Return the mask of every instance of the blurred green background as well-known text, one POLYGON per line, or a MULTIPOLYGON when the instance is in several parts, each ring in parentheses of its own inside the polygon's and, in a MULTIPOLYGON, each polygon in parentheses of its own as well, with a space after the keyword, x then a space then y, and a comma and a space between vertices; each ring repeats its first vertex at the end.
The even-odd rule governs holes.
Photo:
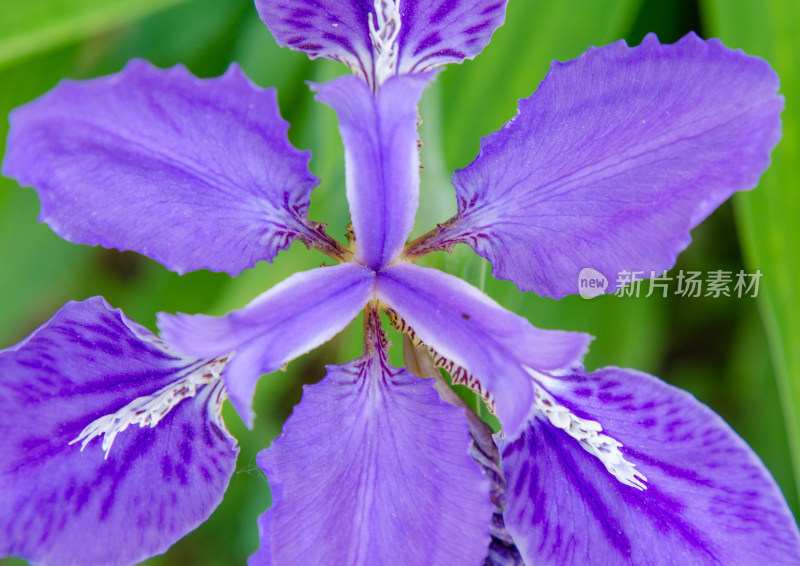
MULTIPOLYGON (((446 69, 421 102, 423 153, 422 204, 415 235, 450 217, 456 205, 449 178, 454 168, 466 166, 475 156, 480 137, 493 132, 514 115, 517 99, 531 95, 553 59, 572 59, 588 47, 624 38, 635 45, 651 30, 669 43, 691 30, 769 59, 781 77, 786 103, 783 140, 773 155, 773 164, 756 192, 739 195, 693 232, 694 243, 681 256, 675 270, 763 272, 759 298, 603 297, 588 301, 575 297, 555 301, 518 293, 513 284, 492 280, 483 261, 466 248, 430 257, 427 262, 481 286, 496 299, 541 327, 587 331, 596 336, 586 366, 621 365, 646 370, 690 391, 721 414, 752 445, 775 475, 795 513, 798 509, 800 369, 800 210, 799 173, 800 115, 796 106, 799 92, 800 8, 794 0, 658 0, 510 0, 507 20, 479 59, 446 69)), ((329 223, 331 234, 342 237, 347 223, 342 148, 332 110, 314 102, 304 80, 323 81, 345 71, 342 66, 278 48, 248 0, 0 0, 0 115, 44 92, 64 77, 85 78, 118 71, 130 58, 143 57, 162 67, 184 62, 197 76, 218 76, 235 60, 257 84, 277 87, 282 114, 291 123, 290 138, 297 147, 314 151, 310 169, 322 180, 312 197, 311 218, 329 223)), ((157 311, 221 314, 242 305, 290 273, 319 265, 326 258, 297 244, 270 265, 261 264, 236 279, 203 271, 180 277, 138 254, 68 244, 37 222, 38 202, 34 192, 0 177, 0 348, 11 346, 49 318, 66 301, 101 294, 134 319, 153 328, 157 311)), ((325 364, 346 362, 360 352, 360 328, 355 324, 334 341, 292 363, 287 371, 262 379, 257 393, 255 430, 248 432, 228 406, 224 417, 243 448, 226 499, 208 522, 148 564, 241 564, 259 546, 255 519, 269 504, 267 481, 255 465, 255 455, 275 437, 300 396, 302 384, 321 379, 325 364)), ((0 144, 4 143, 8 123, 0 121, 0 144)), ((21 562, 0 559, 3 566, 21 562)))

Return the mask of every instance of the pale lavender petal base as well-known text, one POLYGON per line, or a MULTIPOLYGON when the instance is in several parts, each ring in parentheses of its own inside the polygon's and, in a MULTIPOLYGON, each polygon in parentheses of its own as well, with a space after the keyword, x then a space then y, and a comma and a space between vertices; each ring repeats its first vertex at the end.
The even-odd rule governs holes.
POLYGON ((457 278, 432 269, 405 263, 397 263, 386 268, 377 275, 376 296, 394 309, 413 330, 422 342, 433 348, 441 355, 469 371, 496 400, 498 416, 509 434, 514 434, 526 417, 532 402, 531 378, 526 368, 541 370, 571 367, 580 363, 591 338, 586 334, 536 329, 526 319, 506 310, 482 292, 457 278))
POLYGON ((297 238, 312 244, 328 241, 321 228, 306 218, 310 194, 318 180, 308 172, 309 153, 296 150, 287 139, 288 123, 280 117, 275 92, 257 87, 234 64, 222 78, 198 79, 181 66, 162 71, 141 60, 132 62, 119 74, 82 82, 63 81, 53 91, 12 112, 10 133, 2 173, 36 189, 42 202, 40 221, 47 222, 56 233, 72 242, 137 251, 180 273, 203 268, 235 275, 262 259, 268 261, 297 238))
POLYGON ((302 400, 284 426, 282 435, 258 457, 258 465, 266 472, 273 494, 273 506, 261 519, 262 550, 251 558, 250 566, 262 566, 270 563, 291 566, 318 564, 425 566, 437 564, 481 564, 490 542, 489 525, 492 514, 488 481, 468 454, 470 439, 464 411, 440 401, 431 381, 420 379, 401 369, 390 367, 384 347, 375 344, 375 351, 343 366, 328 366, 328 375, 318 384, 305 387, 302 400))
POLYGON ((251 425, 253 417, 251 404, 257 381, 264 374, 275 371, 288 362, 331 339, 355 317, 371 297, 374 279, 374 272, 354 262, 294 274, 257 298, 244 308, 230 313, 223 317, 158 313, 158 325, 166 341, 186 355, 199 356, 219 356, 236 351, 224 374, 225 383, 232 403, 246 424, 251 425))
POLYGON ((735 191, 754 187, 769 164, 769 153, 780 138, 783 98, 777 94, 778 78, 765 61, 726 48, 717 40, 703 41, 692 33, 673 45, 660 45, 654 35, 648 35, 640 46, 631 48, 621 41, 598 49, 592 48, 574 62, 555 63, 535 94, 521 101, 518 115, 502 129, 483 140, 478 159, 453 176, 458 196, 458 216, 426 244, 429 248, 447 248, 460 241, 468 244, 492 263, 494 276, 515 282, 521 289, 556 298, 580 292, 579 276, 584 268, 596 270, 608 279, 607 293, 615 291, 621 272, 638 272, 638 279, 659 275, 674 264, 677 255, 690 241, 689 231, 735 191))
POLYGON ((202 387, 197 396, 180 402, 154 429, 134 426, 118 434, 106 460, 98 437, 81 452, 81 443, 69 445, 89 423, 104 415, 112 414, 136 398, 152 394, 203 363, 166 353, 120 312, 112 309, 99 297, 80 303, 69 303, 46 324, 19 345, 0 352, 0 397, 4 401, 0 419, 0 555, 17 555, 34 563, 83 566, 133 564, 162 552, 205 520, 220 502, 234 469, 237 451, 235 440, 217 422, 215 414, 219 385, 202 387))
POLYGON ((366 84, 355 77, 344 77, 315 87, 319 92, 316 99, 333 107, 337 114, 341 133, 345 148, 346 188, 357 249, 356 259, 363 264, 377 270, 399 255, 413 226, 419 198, 419 151, 417 143, 418 102, 424 89, 433 77, 433 72, 407 77, 395 77, 388 80, 375 96, 366 84))
POLYGON ((608 435, 622 443, 622 453, 647 478, 644 492, 623 484, 607 472, 599 460, 584 450, 578 442, 544 418, 534 416, 518 439, 501 441, 502 464, 507 480, 505 522, 526 562, 543 566, 694 565, 787 565, 800 563, 800 537, 797 526, 774 480, 755 454, 722 419, 690 395, 647 374, 619 368, 608 368, 586 375, 549 382, 553 396, 579 416, 598 421, 608 435))

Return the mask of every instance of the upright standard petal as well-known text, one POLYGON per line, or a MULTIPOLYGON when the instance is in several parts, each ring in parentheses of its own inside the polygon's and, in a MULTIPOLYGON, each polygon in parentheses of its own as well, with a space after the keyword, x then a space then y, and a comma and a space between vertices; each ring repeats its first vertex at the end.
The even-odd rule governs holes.
POLYGON ((79 303, 70 303, 22 343, 0 353, 0 555, 17 555, 38 564, 90 565, 133 564, 161 552, 204 521, 220 502, 232 474, 238 449, 220 420, 219 409, 224 396, 217 363, 184 358, 164 348, 153 335, 133 323, 98 297, 79 303))
POLYGON ((293 359, 313 349, 332 338, 356 316, 372 296, 374 277, 373 271, 353 262, 294 274, 257 298, 244 308, 222 317, 160 313, 158 319, 159 327, 166 341, 186 355, 203 356, 219 356, 235 352, 232 360, 225 369, 224 379, 232 403, 248 426, 252 423, 251 401, 258 379, 264 374, 275 371, 293 359))
POLYGON ((667 270, 690 241, 689 231, 735 191, 754 187, 768 165, 770 152, 780 138, 780 115, 784 99, 777 94, 778 78, 765 61, 726 48, 717 40, 703 41, 692 33, 673 45, 660 45, 654 35, 648 35, 640 46, 631 48, 621 41, 589 52, 566 64, 556 63, 533 96, 520 102, 518 114, 504 128, 485 139, 476 161, 453 176, 458 196, 458 214, 436 234, 419 243, 411 254, 464 242, 493 263, 493 275, 515 282, 521 289, 556 298, 579 292, 580 270, 590 267, 608 278, 607 293, 616 290, 619 273, 630 272, 643 279, 667 270))
POLYGON ((540 330, 534 327, 525 319, 506 310, 482 292, 457 278, 432 269, 402 263, 389 266, 379 273, 376 283, 376 297, 394 309, 421 341, 443 357, 470 373, 495 400, 498 417, 510 434, 515 434, 526 418, 533 399, 529 369, 554 370, 579 365, 590 340, 588 335, 573 332, 540 330))
POLYGON ((434 564, 481 564, 487 552, 492 511, 488 481, 469 455, 470 436, 463 410, 443 402, 432 387, 432 380, 423 380, 390 365, 378 313, 372 312, 364 356, 343 366, 329 366, 327 376, 318 384, 304 387, 304 397, 284 426, 282 435, 258 457, 258 463, 268 476, 273 495, 273 506, 261 519, 262 550, 250 560, 251 566, 260 566, 271 563, 289 566, 315 564, 426 566, 434 564))
POLYGON ((800 532, 773 479, 753 451, 715 414, 688 394, 649 375, 626 369, 606 368, 590 374, 546 380, 553 397, 533 409, 528 423, 518 438, 501 440, 502 466, 507 479, 505 523, 527 563, 546 565, 705 565, 800 564, 800 532), (624 484, 607 470, 614 450, 620 451, 636 467, 641 485, 624 484), (617 441, 604 443, 609 450, 592 453, 590 434, 617 441))
POLYGON ((334 246, 318 225, 306 219, 310 193, 318 181, 307 169, 309 154, 292 148, 286 136, 288 124, 280 117, 274 90, 264 90, 253 85, 235 64, 220 78, 199 80, 181 66, 162 71, 143 61, 133 61, 119 74, 83 82, 65 81, 48 94, 12 112, 10 133, 2 173, 36 189, 42 202, 40 220, 49 224, 57 234, 72 242, 137 251, 180 273, 203 268, 235 275, 261 260, 269 261, 296 238, 323 248, 334 246))
POLYGON ((432 77, 431 73, 408 77, 396 77, 388 81, 375 97, 367 86, 355 77, 343 77, 315 87, 320 91, 316 98, 329 105, 336 111, 345 148, 346 188, 357 249, 356 260, 377 270, 399 255, 413 226, 419 198, 419 153, 417 143, 417 104, 424 89, 432 77))
POLYGON ((506 0, 420 1, 416 0, 255 0, 258 12, 280 45, 304 52, 312 58, 324 57, 342 62, 367 81, 374 90, 392 75, 425 71, 444 64, 455 63, 477 56, 488 43, 494 30, 502 24, 505 18, 506 0))

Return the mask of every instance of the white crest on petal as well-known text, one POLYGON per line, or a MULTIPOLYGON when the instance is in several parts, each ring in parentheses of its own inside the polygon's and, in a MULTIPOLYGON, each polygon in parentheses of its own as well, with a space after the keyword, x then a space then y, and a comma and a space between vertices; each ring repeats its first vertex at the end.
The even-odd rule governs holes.
POLYGON ((398 53, 397 39, 399 35, 401 23, 400 8, 399 9, 400 0, 374 0, 375 19, 370 11, 368 18, 368 25, 373 48, 373 55, 375 84, 370 86, 375 90, 388 78, 396 74, 398 53))
POLYGON ((114 413, 102 416, 85 427, 78 436, 69 443, 71 445, 81 441, 81 452, 96 437, 103 436, 102 445, 106 460, 117 434, 125 430, 131 425, 138 424, 140 428, 147 427, 153 428, 183 400, 194 397, 202 386, 211 385, 218 389, 214 393, 214 413, 211 415, 220 426, 222 402, 228 397, 221 378, 222 370, 231 357, 227 355, 213 360, 203 365, 181 378, 167 385, 151 395, 138 397, 114 413))
POLYGON ((647 481, 646 477, 636 469, 634 464, 626 460, 619 449, 623 445, 609 436, 601 433, 602 427, 598 422, 581 418, 574 414, 567 408, 557 403, 549 393, 537 384, 534 384, 535 396, 535 409, 545 416, 552 425, 564 431, 579 442, 584 449, 602 462, 609 473, 613 475, 622 483, 640 490, 646 490, 646 486, 643 482, 647 481))

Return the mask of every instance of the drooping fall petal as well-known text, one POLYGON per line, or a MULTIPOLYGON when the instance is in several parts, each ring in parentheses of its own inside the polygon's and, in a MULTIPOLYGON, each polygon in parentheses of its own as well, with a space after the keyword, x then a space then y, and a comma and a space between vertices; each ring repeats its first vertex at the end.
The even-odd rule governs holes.
POLYGON ((38 564, 92 565, 133 564, 162 552, 205 520, 220 502, 234 469, 238 447, 221 422, 222 383, 212 363, 183 357, 164 348, 154 336, 97 297, 80 303, 69 303, 21 344, 0 352, 0 478, 0 555, 17 555, 38 564), (81 436, 94 423, 108 432, 101 438, 81 436), (126 431, 120 425, 127 420, 130 424, 126 431), (171 406, 165 399, 178 400, 171 406))
POLYGON ((505 20, 506 0, 438 0, 430 1, 408 0, 256 0, 256 6, 262 19, 280 45, 304 52, 312 58, 322 57, 341 61, 374 87, 392 75, 426 71, 443 64, 456 63, 476 57, 488 43, 494 31, 505 20))
POLYGON ((500 439, 502 466, 507 479, 505 523, 527 563, 546 565, 708 565, 797 564, 800 560, 800 536, 794 519, 771 475, 744 441, 718 416, 687 393, 649 375, 628 369, 606 368, 587 375, 576 375, 546 380, 553 397, 533 409, 529 420, 519 437, 500 439), (620 472, 620 456, 635 467, 638 477, 632 485, 623 483, 609 471, 620 472))

